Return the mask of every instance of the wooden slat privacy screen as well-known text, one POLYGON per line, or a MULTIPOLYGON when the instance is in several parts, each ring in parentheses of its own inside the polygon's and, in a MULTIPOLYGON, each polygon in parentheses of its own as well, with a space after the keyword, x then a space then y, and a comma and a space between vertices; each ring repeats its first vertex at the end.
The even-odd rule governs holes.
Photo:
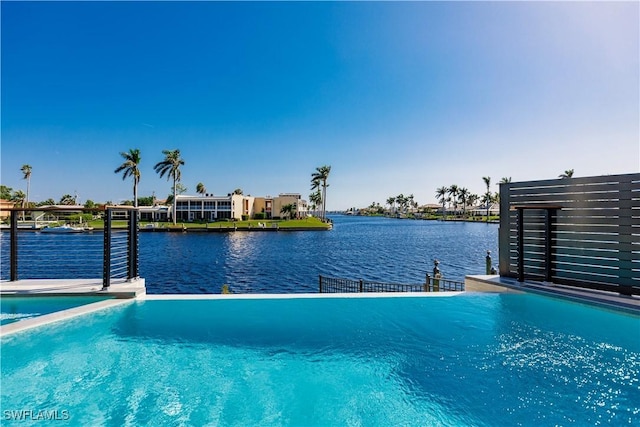
POLYGON ((555 283, 610 290, 626 294, 640 294, 640 174, 617 175, 509 183, 500 185, 499 271, 501 276, 518 277, 520 259, 524 277, 536 280, 549 280, 555 283), (522 254, 519 258, 518 215, 522 215, 521 246, 522 254))

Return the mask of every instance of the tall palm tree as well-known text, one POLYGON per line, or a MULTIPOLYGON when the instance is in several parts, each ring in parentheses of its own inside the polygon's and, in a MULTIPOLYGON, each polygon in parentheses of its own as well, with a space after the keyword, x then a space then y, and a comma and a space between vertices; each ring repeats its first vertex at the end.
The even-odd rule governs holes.
POLYGON ((475 205, 479 199, 479 197, 477 194, 473 193, 470 193, 467 198, 467 202, 469 206, 475 206, 475 205))
POLYGON ((451 197, 452 201, 454 205, 454 210, 457 211, 458 198, 459 188, 455 183, 448 188, 447 192, 451 197))
POLYGON ((462 212, 463 217, 465 217, 466 213, 466 206, 468 205, 469 201, 470 191, 466 188, 463 187, 458 189, 458 198, 459 200, 462 204, 463 211, 462 212))
POLYGON ((502 177, 500 181, 500 183, 510 183, 512 182, 512 178, 510 177, 502 177))
POLYGON ((447 198, 448 188, 443 186, 437 189, 436 192, 437 199, 442 203, 442 213, 443 219, 446 219, 445 210, 445 206, 447 198))
POLYGON ((482 203, 486 204, 487 217, 486 221, 488 222, 489 220, 490 208, 492 204, 496 201, 495 195, 490 192, 487 192, 482 196, 481 201, 482 203))
POLYGON ((572 178, 572 177, 574 173, 574 169, 571 169, 567 170, 563 173, 559 175, 559 178, 565 179, 572 178))
POLYGON ((27 188, 25 204, 27 208, 29 205, 30 182, 30 178, 32 173, 32 168, 29 164, 24 164, 21 168, 21 170, 23 174, 23 179, 27 180, 27 188))
POLYGON ((324 165, 316 168, 316 172, 313 173, 311 182, 312 186, 311 189, 316 190, 322 187, 322 220, 325 221, 326 219, 326 188, 330 185, 327 182, 331 169, 331 166, 324 165))
POLYGON ((402 193, 397 196, 396 197, 396 202, 398 205, 402 213, 403 212, 406 210, 406 198, 403 193, 402 193))
POLYGON ((127 152, 121 152, 120 154, 125 161, 113 172, 117 173, 123 172, 122 179, 124 180, 129 177, 133 177, 133 187, 134 207, 138 208, 138 185, 140 180, 141 174, 139 167, 140 161, 141 161, 140 150, 136 148, 137 149, 131 149, 127 152))
POLYGON ((173 191, 172 214, 174 226, 177 222, 176 214, 177 196, 177 184, 181 178, 181 174, 180 167, 184 165, 185 161, 180 156, 180 152, 179 148, 174 150, 163 150, 162 152, 165 156, 165 158, 154 166, 154 170, 160 175, 160 179, 167 173, 167 179, 173 179, 173 191))
POLYGON ((483 202, 486 202, 486 207, 487 215, 486 220, 488 223, 489 219, 489 216, 490 206, 492 202, 492 195, 490 191, 490 187, 491 177, 487 176, 486 176, 482 178, 486 186, 486 192, 483 196, 483 202))
POLYGON ((196 185, 196 192, 202 196, 207 192, 205 185, 201 182, 196 185))
POLYGON ((391 196, 386 201, 386 205, 387 203, 390 207, 391 212, 392 211, 394 206, 395 206, 395 197, 391 196))

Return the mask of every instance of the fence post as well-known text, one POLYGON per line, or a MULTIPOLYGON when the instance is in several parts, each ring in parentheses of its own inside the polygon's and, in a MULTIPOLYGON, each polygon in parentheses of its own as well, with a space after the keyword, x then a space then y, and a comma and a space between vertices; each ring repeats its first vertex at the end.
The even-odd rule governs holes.
POLYGON ((105 209, 104 226, 104 234, 103 257, 103 290, 108 290, 110 286, 111 255, 111 211, 110 207, 105 209))
POLYGON ((359 281, 359 292, 362 293, 363 291, 363 281, 361 278, 359 281))
POLYGON ((424 292, 430 292, 430 276, 427 272, 424 287, 424 292))
POLYGON ((18 222, 18 216, 16 211, 11 211, 11 217, 10 244, 10 281, 18 281, 18 244, 17 240, 18 222))
POLYGON ((322 277, 323 276, 319 275, 319 293, 320 293, 324 292, 322 290, 322 277))
POLYGON ((137 211, 129 211, 128 244, 128 281, 132 281, 138 277, 138 215, 137 211))

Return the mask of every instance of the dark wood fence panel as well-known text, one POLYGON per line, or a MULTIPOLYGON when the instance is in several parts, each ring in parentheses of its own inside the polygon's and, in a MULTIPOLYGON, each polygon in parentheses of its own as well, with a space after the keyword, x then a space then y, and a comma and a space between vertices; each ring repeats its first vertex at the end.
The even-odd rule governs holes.
POLYGON ((536 280, 550 280, 556 283, 611 290, 626 294, 640 294, 640 173, 594 177, 561 179, 500 184, 500 208, 501 214, 499 238, 499 273, 503 276, 530 278, 536 280))

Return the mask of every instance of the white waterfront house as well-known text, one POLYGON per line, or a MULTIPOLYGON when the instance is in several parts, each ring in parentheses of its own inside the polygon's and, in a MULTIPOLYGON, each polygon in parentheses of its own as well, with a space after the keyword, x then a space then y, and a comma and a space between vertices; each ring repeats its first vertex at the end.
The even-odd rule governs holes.
MULTIPOLYGON (((305 217, 308 212, 307 202, 301 199, 300 193, 283 193, 275 197, 268 196, 262 197, 254 197, 249 195, 231 194, 224 196, 217 196, 210 194, 196 196, 178 195, 176 199, 176 220, 185 222, 194 221, 214 221, 224 219, 239 220, 243 218, 255 218, 257 214, 264 219, 268 219, 280 216, 280 211, 284 205, 293 203, 296 207, 296 217, 305 217)), ((171 215, 170 208, 167 214, 171 215)))

